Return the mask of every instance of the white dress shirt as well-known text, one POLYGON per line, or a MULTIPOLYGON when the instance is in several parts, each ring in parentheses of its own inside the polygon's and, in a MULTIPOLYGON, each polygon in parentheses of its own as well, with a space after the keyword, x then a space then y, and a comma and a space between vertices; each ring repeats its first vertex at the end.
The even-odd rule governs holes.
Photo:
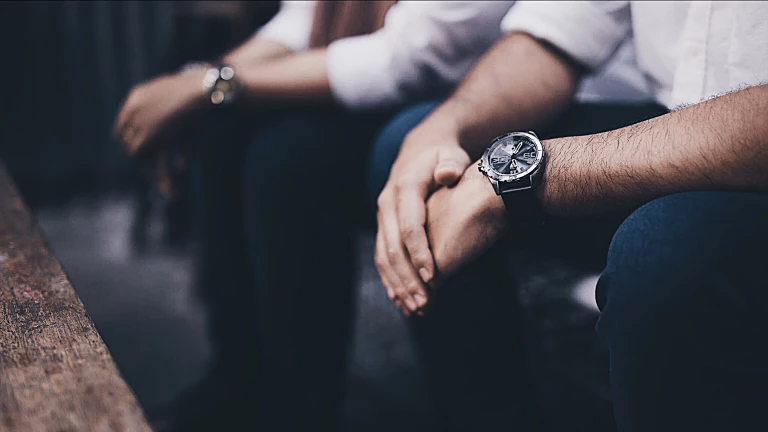
POLYGON ((633 34, 638 67, 643 73, 650 90, 657 101, 671 109, 684 105, 696 103, 706 98, 741 88, 768 82, 768 2, 628 2, 624 1, 550 2, 521 1, 507 14, 502 23, 503 30, 525 32, 553 44, 586 66, 594 68, 602 64, 628 35, 633 34))
MULTIPOLYGON (((344 106, 355 109, 373 108, 393 105, 411 100, 436 89, 448 89, 458 83, 482 54, 502 35, 501 22, 515 1, 399 1, 388 11, 383 28, 371 34, 341 39, 330 44, 328 48, 327 70, 331 88, 335 98, 344 106)), ((634 100, 646 98, 645 83, 633 65, 632 45, 626 42, 610 65, 600 71, 599 76, 585 82, 579 96, 580 100, 634 100)), ((295 51, 307 50, 314 14, 315 1, 283 1, 279 13, 257 33, 257 37, 266 38, 280 42, 295 51)))

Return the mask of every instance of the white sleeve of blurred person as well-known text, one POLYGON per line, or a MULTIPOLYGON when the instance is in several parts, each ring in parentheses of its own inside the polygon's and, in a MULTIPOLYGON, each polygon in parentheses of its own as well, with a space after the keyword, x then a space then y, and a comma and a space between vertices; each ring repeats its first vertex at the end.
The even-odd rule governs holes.
POLYGON ((310 34, 314 17, 314 12, 317 1, 281 1, 280 8, 277 14, 256 33, 254 37, 261 39, 274 41, 282 44, 296 52, 308 50, 310 34))
POLYGON ((576 95, 576 99, 581 102, 622 102, 629 103, 646 101, 652 99, 648 84, 636 63, 634 44, 629 30, 631 25, 629 1, 585 1, 567 2, 526 1, 519 3, 507 13, 501 24, 503 33, 518 32, 527 33, 556 47, 585 67, 587 71, 576 95))
POLYGON ((368 35, 347 38, 335 41, 329 45, 327 56, 328 79, 335 99, 347 108, 358 109, 375 108, 394 105, 434 91, 445 90, 458 83, 475 62, 499 37, 501 20, 514 1, 400 1, 387 12, 384 26, 378 31, 368 35))
POLYGON ((241 69, 256 67, 268 60, 276 59, 290 54, 307 50, 309 43, 309 36, 314 18, 315 1, 282 1, 279 10, 272 19, 259 29, 250 39, 233 50, 222 58, 223 63, 229 64, 241 69))

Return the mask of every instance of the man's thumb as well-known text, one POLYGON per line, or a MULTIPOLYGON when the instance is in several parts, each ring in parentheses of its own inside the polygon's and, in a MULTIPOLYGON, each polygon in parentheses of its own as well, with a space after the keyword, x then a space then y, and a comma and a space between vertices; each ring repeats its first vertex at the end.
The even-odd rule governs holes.
POLYGON ((469 157, 463 149, 459 148, 453 149, 442 149, 438 154, 438 159, 434 174, 435 182, 443 186, 451 186, 459 180, 470 163, 469 157))

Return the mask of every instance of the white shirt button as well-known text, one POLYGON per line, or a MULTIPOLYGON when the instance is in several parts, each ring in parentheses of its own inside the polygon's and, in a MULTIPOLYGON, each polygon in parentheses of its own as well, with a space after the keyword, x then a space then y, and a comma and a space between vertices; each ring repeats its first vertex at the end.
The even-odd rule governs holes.
POLYGON ((691 57, 697 57, 701 54, 702 50, 700 46, 696 45, 693 45, 688 48, 688 52, 691 57))

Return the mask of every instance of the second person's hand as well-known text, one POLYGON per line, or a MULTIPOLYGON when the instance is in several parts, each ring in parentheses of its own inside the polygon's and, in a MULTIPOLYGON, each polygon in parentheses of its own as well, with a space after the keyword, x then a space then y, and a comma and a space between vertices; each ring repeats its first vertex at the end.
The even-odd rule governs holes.
POLYGON ((380 276, 389 296, 402 310, 404 314, 421 313, 428 302, 427 284, 435 277, 435 266, 426 231, 426 201, 430 193, 439 187, 453 185, 459 180, 470 162, 470 157, 460 145, 457 136, 450 129, 424 123, 409 134, 404 141, 387 183, 378 199, 378 230, 376 239, 375 260, 380 276))
POLYGON ((179 124, 193 112, 196 106, 205 103, 205 94, 202 88, 202 76, 203 72, 191 74, 174 74, 161 76, 145 83, 138 85, 132 89, 121 108, 116 120, 113 135, 122 145, 130 156, 144 155, 158 149, 160 142, 174 132, 179 124))

